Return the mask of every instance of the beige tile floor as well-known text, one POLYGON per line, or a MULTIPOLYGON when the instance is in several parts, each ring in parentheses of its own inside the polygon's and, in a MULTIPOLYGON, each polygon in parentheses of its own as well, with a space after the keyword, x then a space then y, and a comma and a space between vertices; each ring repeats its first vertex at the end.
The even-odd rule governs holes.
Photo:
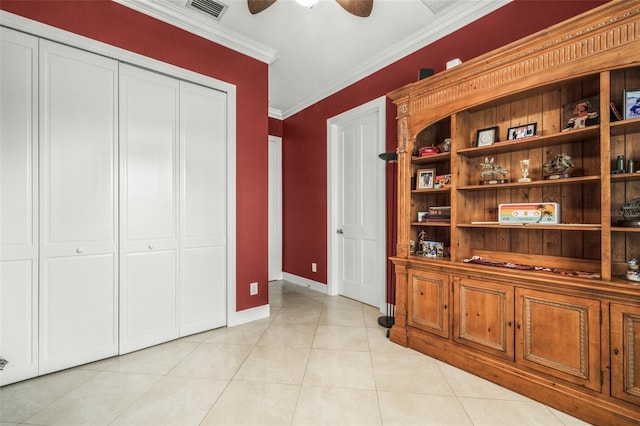
POLYGON ((376 324, 380 313, 371 307, 340 296, 328 296, 285 282, 270 283, 271 317, 245 325, 206 332, 136 352, 0 388, 0 425, 292 425, 574 425, 586 423, 426 356, 388 341, 385 329, 376 324))

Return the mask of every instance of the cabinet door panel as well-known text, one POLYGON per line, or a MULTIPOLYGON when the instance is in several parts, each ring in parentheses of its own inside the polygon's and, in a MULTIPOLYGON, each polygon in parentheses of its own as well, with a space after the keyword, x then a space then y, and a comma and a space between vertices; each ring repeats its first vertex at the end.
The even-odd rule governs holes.
POLYGON ((117 214, 116 172, 117 168, 117 62, 113 60, 41 39, 39 69, 40 125, 40 374, 111 356, 117 353, 117 214))
POLYGON ((640 308, 636 306, 631 306, 619 304, 611 304, 611 367, 611 393, 615 397, 640 405, 640 308))
POLYGON ((35 67, 37 59, 37 39, 5 28, 0 28, 0 147, 0 354, 10 362, 0 373, 0 386, 37 375, 37 332, 38 226, 37 171, 38 157, 37 134, 37 73, 35 67))
POLYGON ((514 287, 482 281, 462 278, 454 281, 454 293, 455 297, 454 312, 454 341, 512 360, 514 359, 514 331, 513 327, 514 305, 514 287))
POLYGON ((177 254, 175 250, 154 250, 146 253, 130 253, 122 258, 123 273, 121 275, 121 304, 120 309, 122 321, 120 327, 122 337, 120 347, 120 353, 125 353, 177 338, 176 295, 176 276, 177 254))
POLYGON ((601 389, 600 376, 600 301, 591 299, 546 293, 530 290, 516 289, 517 299, 516 310, 518 342, 516 349, 516 362, 528 367, 589 388, 597 391, 601 389))
POLYGON ((408 301, 408 325, 413 326, 446 338, 449 338, 449 275, 434 272, 414 271, 410 271, 409 276, 410 289, 408 301))

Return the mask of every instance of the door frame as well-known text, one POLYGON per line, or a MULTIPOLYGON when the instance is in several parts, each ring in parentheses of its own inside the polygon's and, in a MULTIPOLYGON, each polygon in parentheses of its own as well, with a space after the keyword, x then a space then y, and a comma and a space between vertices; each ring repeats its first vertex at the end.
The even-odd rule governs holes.
POLYGON ((264 318, 264 310, 258 310, 236 311, 236 158, 236 105, 237 91, 235 85, 145 56, 111 45, 44 24, 40 22, 8 12, 0 10, 0 25, 5 27, 104 56, 144 68, 227 93, 227 153, 226 157, 227 163, 227 244, 226 253, 227 257, 226 308, 227 326, 239 325, 257 319, 264 318))
POLYGON ((269 202, 268 221, 269 233, 268 244, 269 248, 268 257, 268 265, 269 269, 268 278, 271 281, 273 273, 274 280, 283 280, 282 255, 282 235, 283 231, 282 212, 282 138, 280 137, 269 135, 268 139, 269 163, 269 185, 268 192, 269 202))
MULTIPOLYGON (((327 119, 327 216, 328 220, 327 233, 328 260, 327 291, 328 295, 336 295, 340 293, 339 282, 339 267, 340 263, 338 257, 340 240, 337 233, 340 201, 338 196, 339 192, 338 172, 339 152, 338 148, 339 138, 339 129, 346 123, 366 114, 377 112, 378 122, 379 145, 377 150, 381 153, 385 151, 386 125, 386 95, 373 100, 331 118, 327 119)), ((382 311, 385 306, 386 276, 386 187, 385 161, 381 161, 375 169, 379 184, 376 190, 381 195, 378 200, 377 214, 379 215, 378 220, 382 225, 378 231, 377 238, 380 242, 377 257, 381 265, 378 273, 381 284, 378 308, 382 311)))

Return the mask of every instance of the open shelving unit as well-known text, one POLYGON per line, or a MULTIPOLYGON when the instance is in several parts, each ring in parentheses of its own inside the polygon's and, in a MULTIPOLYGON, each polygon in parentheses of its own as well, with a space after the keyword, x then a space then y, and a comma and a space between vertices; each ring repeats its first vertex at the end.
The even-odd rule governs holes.
POLYGON ((640 4, 615 0, 585 14, 419 82, 407 85, 388 94, 398 108, 398 246, 394 262, 397 280, 396 321, 391 331, 391 339, 484 377, 591 422, 633 423, 640 413, 640 285, 625 278, 629 259, 640 256, 640 227, 623 226, 622 204, 640 197, 640 173, 613 173, 617 156, 640 161, 640 118, 617 120, 610 110, 610 104, 624 112, 625 89, 640 89, 640 4), (560 223, 499 224, 498 205, 515 203, 558 203, 560 223), (584 128, 566 130, 569 108, 588 98, 599 117, 584 128), (451 174, 449 186, 416 190, 417 173, 424 169, 432 169, 436 175, 451 174), (547 179, 543 164, 561 154, 571 157, 574 166, 561 178, 547 179), (507 183, 481 183, 481 165, 490 159, 507 171, 507 183), (444 259, 421 256, 415 244, 426 233, 428 241, 442 242, 446 248, 444 259), (451 222, 420 222, 417 215, 435 206, 451 206, 451 222), (536 123, 536 135, 518 140, 507 140, 508 129, 536 123), (476 139, 479 129, 497 128, 496 142, 479 147, 476 139), (417 156, 422 147, 440 146, 446 138, 451 140, 450 151, 424 157, 417 156), (520 161, 528 158, 531 182, 520 182, 520 161))

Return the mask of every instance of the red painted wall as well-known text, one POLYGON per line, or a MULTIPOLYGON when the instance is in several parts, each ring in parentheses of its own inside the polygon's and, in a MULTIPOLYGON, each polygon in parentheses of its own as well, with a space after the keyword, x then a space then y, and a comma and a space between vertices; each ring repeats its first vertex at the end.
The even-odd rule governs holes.
POLYGON ((283 121, 281 120, 269 117, 268 122, 269 131, 269 135, 280 137, 283 137, 283 121))
MULTIPOLYGON (((517 0, 447 36, 288 118, 284 122, 283 159, 283 271, 322 283, 327 283, 327 147, 326 120, 332 117, 385 94, 406 84, 417 80, 419 68, 432 68, 437 72, 443 71, 447 61, 459 57, 463 62, 536 32, 602 4, 607 1, 568 1, 517 0), (309 266, 313 262, 318 263, 318 273, 312 273, 309 266)), ((388 151, 395 149, 396 143, 395 105, 388 103, 387 140, 388 151)), ((393 200, 393 195, 388 188, 387 200, 393 200)), ((387 218, 392 218, 389 205, 387 209, 387 218)), ((391 222, 388 227, 395 229, 395 223, 391 222)))
POLYGON ((268 65, 113 2, 104 0, 80 1, 49 0, 45 1, 23 0, 1 0, 0 9, 56 27, 236 85, 237 93, 237 182, 236 208, 237 212, 237 231, 236 309, 240 310, 268 304, 268 245, 267 241, 268 229, 267 215, 268 173, 267 146, 268 130, 268 65), (259 282, 259 293, 255 296, 249 296, 249 282, 259 282))

